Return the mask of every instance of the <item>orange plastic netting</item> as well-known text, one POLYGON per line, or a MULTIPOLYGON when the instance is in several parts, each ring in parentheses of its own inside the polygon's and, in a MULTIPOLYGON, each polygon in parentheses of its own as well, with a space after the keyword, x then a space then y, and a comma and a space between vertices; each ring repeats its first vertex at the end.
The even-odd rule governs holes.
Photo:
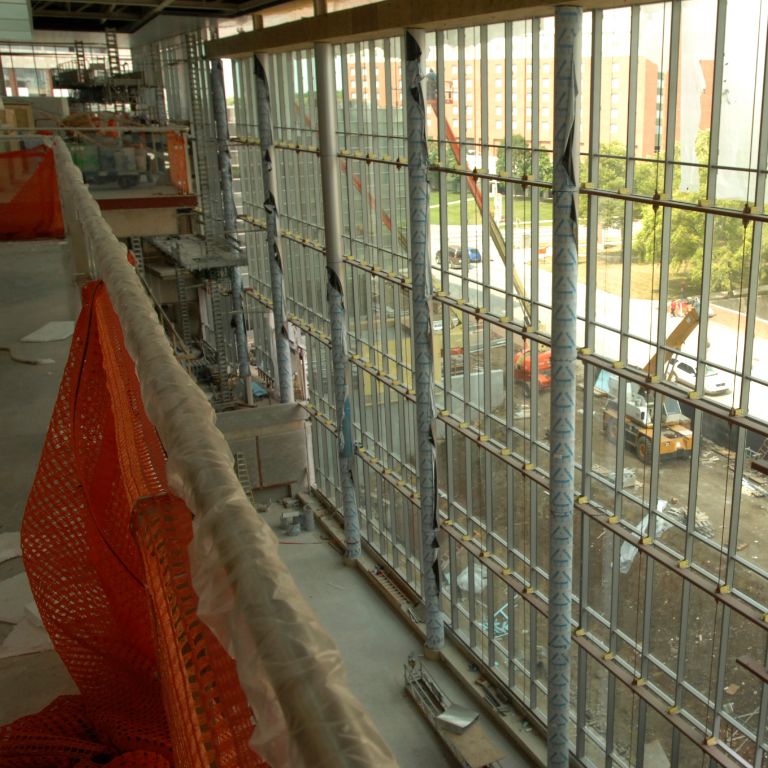
POLYGON ((133 363, 125 350, 121 328, 102 282, 87 283, 70 353, 22 527, 24 561, 37 605, 54 645, 80 690, 80 696, 62 696, 41 712, 0 728, 0 766, 113 766, 266 766, 247 745, 253 727, 248 706, 236 676, 234 663, 196 614, 197 598, 191 586, 187 550, 191 537, 191 516, 184 503, 167 491, 162 447, 144 411, 133 363))
POLYGON ((45 145, 34 148, 0 153, 0 239, 60 238, 65 235, 57 183, 53 150, 45 145))

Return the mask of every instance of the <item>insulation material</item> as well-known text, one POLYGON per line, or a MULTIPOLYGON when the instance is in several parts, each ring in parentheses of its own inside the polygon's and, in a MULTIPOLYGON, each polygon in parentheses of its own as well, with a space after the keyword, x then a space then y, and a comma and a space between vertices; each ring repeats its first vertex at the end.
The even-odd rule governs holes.
POLYGON ((256 726, 251 742, 273 768, 308 766, 375 766, 379 768, 396 765, 393 756, 347 686, 339 652, 319 624, 278 555, 276 541, 268 525, 255 514, 233 470, 233 458, 224 437, 214 424, 215 415, 203 393, 179 365, 136 274, 126 260, 126 249, 114 238, 62 143, 55 142, 62 194, 77 199, 79 216, 90 241, 99 275, 104 281, 124 334, 124 346, 135 364, 143 404, 169 458, 164 468, 170 488, 185 501, 195 517, 196 535, 190 549, 193 582, 200 599, 200 610, 225 649, 234 655, 238 677, 252 709, 256 726))

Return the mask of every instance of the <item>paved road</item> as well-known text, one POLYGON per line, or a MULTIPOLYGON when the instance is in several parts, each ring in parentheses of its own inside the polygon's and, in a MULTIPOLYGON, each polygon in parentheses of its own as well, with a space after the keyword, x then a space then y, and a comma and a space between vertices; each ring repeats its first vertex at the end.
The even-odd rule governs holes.
MULTIPOLYGON (((743 353, 745 316, 734 311, 714 305, 715 315, 708 319, 707 338, 707 355, 709 364, 726 369, 738 369, 743 353)), ((634 337, 627 340, 626 363, 643 368, 654 352, 658 321, 658 300, 631 298, 628 309, 629 326, 634 337)), ((595 315, 602 327, 596 328, 594 352, 611 360, 621 359, 620 334, 612 329, 620 326, 622 307, 621 296, 597 288, 595 315)), ((483 298, 484 264, 470 264, 466 273, 470 283, 468 301, 489 306, 494 313, 505 314, 503 293, 506 283, 506 267, 491 242, 488 269, 488 286, 499 291, 483 298)), ((752 363, 753 376, 768 380, 768 323, 760 321, 756 330, 752 363)), ((551 327, 551 272, 540 268, 538 275, 538 326, 546 331, 551 327)), ((768 386, 753 384, 750 399, 750 413, 761 418, 768 412, 768 386)), ((513 252, 513 259, 519 274, 529 291, 532 275, 529 250, 517 247, 513 252)), ((740 377, 731 374, 733 393, 713 399, 727 407, 738 405, 738 391, 741 385, 740 377)), ((683 352, 696 356, 699 334, 697 328, 683 346, 683 352)), ((586 285, 578 284, 578 316, 584 317, 586 310, 586 285)), ((479 244, 480 226, 470 224, 467 228, 469 245, 479 244)), ((450 272, 449 280, 452 293, 461 291, 461 272, 450 272)), ((449 241, 459 243, 461 239, 461 226, 451 224, 448 228, 449 241)), ((431 225, 432 252, 439 249, 440 226, 431 225)), ((681 320, 665 314, 665 337, 681 320)), ((580 322, 577 343, 584 347, 584 324, 580 322)), ((519 310, 512 316, 519 322, 523 317, 519 310)))

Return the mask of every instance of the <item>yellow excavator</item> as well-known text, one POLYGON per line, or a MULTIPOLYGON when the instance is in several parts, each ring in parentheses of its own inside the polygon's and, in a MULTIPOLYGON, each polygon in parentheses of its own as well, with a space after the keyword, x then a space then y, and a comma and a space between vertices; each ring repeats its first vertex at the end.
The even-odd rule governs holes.
MULTIPOLYGON (((654 405, 646 397, 646 390, 634 383, 626 382, 625 422, 624 434, 625 444, 632 446, 642 462, 650 462, 653 437, 654 405)), ((690 419, 683 414, 677 399, 664 396, 662 400, 662 431, 659 442, 661 458, 681 457, 688 458, 692 449, 692 435, 690 419)), ((698 324, 699 318, 697 311, 692 307, 669 335, 662 350, 651 357, 643 370, 651 376, 656 370, 658 354, 664 355, 664 369, 675 350, 679 350, 698 324)), ((606 402, 603 412, 602 429, 609 442, 616 442, 618 434, 618 399, 614 397, 606 402)))

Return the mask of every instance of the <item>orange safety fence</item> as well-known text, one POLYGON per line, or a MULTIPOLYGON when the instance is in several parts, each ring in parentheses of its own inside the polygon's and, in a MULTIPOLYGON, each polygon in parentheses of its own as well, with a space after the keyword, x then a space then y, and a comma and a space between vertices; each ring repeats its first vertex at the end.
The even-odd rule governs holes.
POLYGON ((0 153, 0 240, 7 239, 61 238, 65 235, 56 176, 55 162, 52 148, 47 145, 33 148, 0 153))
POLYGON ((170 131, 166 133, 169 167, 169 172, 172 185, 177 189, 180 194, 189 194, 189 182, 187 160, 187 145, 183 135, 180 132, 170 131))
POLYGON ((0 766, 56 767, 191 766, 251 767, 267 765, 247 744, 253 729, 250 709, 237 678, 235 663, 197 614, 197 597, 191 586, 188 547, 192 537, 191 514, 183 501, 168 492, 163 448, 144 410, 134 364, 127 352, 121 327, 103 282, 90 282, 83 288, 83 305, 40 462, 22 524, 22 544, 25 567, 43 622, 81 694, 60 697, 41 712, 0 728, 0 766))

